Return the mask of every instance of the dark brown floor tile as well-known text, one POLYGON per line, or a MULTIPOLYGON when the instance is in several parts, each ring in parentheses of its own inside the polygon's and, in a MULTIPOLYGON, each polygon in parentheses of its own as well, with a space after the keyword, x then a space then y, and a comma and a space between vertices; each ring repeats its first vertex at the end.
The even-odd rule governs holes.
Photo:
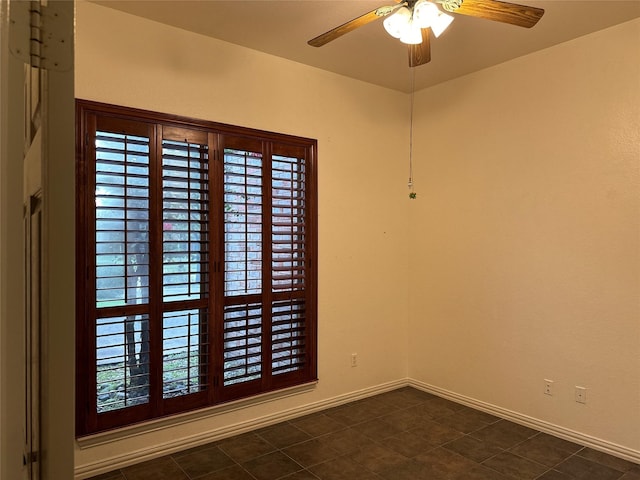
POLYGON ((337 457, 341 454, 329 445, 318 439, 313 439, 308 441, 294 445, 283 450, 283 452, 305 468, 310 466, 330 460, 337 457))
POLYGON ((355 452, 361 449, 370 447, 374 445, 374 441, 352 428, 345 429, 316 438, 320 441, 328 445, 338 452, 341 455, 355 452))
POLYGON ((518 455, 547 466, 552 467, 565 460, 573 454, 579 451, 582 447, 576 444, 544 433, 541 433, 513 447, 510 451, 518 455))
POLYGON ((438 401, 432 400, 410 408, 413 413, 424 419, 432 420, 437 418, 455 413, 454 409, 438 401))
POLYGON ((425 469, 423 464, 413 459, 407 459, 407 460, 385 468, 379 472, 380 477, 386 480, 441 480, 445 477, 437 477, 433 475, 427 470, 425 469))
POLYGON ((544 473, 548 468, 540 464, 516 455, 510 452, 503 452, 484 461, 483 465, 493 469, 505 475, 521 480, 532 480, 544 473))
POLYGON ((432 421, 434 421, 463 433, 467 434, 480 429, 488 425, 488 424, 478 419, 467 416, 461 415, 457 412, 452 414, 436 418, 432 421))
POLYGON ((125 480, 125 479, 122 473, 118 470, 110 472, 108 472, 91 478, 90 480, 125 480))
POLYGON ((345 429, 345 425, 323 414, 313 414, 290 421, 293 425, 307 433, 311 436, 315 437, 334 432, 338 430, 345 429))
POLYGON ((440 397, 435 397, 416 407, 419 412, 428 418, 434 419, 453 414, 464 408, 464 406, 440 397))
POLYGON ((284 448, 310 439, 312 437, 309 434, 296 427, 295 425, 286 422, 259 430, 255 433, 268 442, 278 448, 284 448))
POLYGON ((431 449, 434 448, 433 444, 421 436, 411 432, 404 431, 397 434, 384 440, 384 446, 407 457, 414 457, 431 449))
POLYGON ((249 474, 248 472, 238 465, 234 464, 233 466, 229 467, 210 473, 198 478, 197 480, 254 480, 254 477, 249 474))
POLYGON ((318 480, 318 477, 312 474, 310 471, 306 470, 302 470, 300 471, 286 476, 281 479, 282 480, 318 480))
POLYGON ((347 457, 362 465, 373 472, 377 473, 392 467, 406 461, 407 457, 381 445, 377 444, 369 448, 364 448, 359 451, 349 455, 347 457))
POLYGON ((276 480, 299 471, 303 469, 300 465, 286 455, 279 451, 271 453, 255 458, 241 465, 245 469, 258 480, 276 480))
POLYGON ((399 409, 400 408, 407 408, 407 404, 404 404, 404 400, 402 394, 397 390, 393 390, 376 395, 375 398, 379 401, 383 403, 389 408, 399 409))
POLYGON ((339 457, 326 462, 322 463, 309 468, 309 470, 321 480, 378 480, 379 477, 350 458, 343 457, 339 457))
POLYGON ((482 465, 478 465, 473 467, 467 472, 458 473, 452 476, 450 480, 513 480, 512 477, 508 477, 503 475, 488 467, 482 465))
POLYGON ((500 420, 500 418, 485 412, 468 407, 463 406, 458 410, 456 412, 457 414, 473 420, 480 421, 486 424, 490 424, 495 423, 500 420))
POLYGON ((415 401, 422 402, 435 398, 439 398, 437 396, 432 394, 413 387, 405 387, 395 390, 400 393, 400 394, 409 401, 405 404, 405 408, 415 401))
POLYGON ((174 458, 177 458, 181 456, 187 455, 200 451, 205 450, 216 447, 219 442, 213 442, 205 444, 178 452, 171 454, 170 456, 174 458))
POLYGON ((215 446, 208 449, 198 450, 188 454, 175 457, 174 460, 189 477, 193 478, 233 465, 234 461, 217 447, 215 446))
POLYGON ((414 427, 418 422, 422 421, 424 417, 417 412, 413 407, 408 409, 397 410, 380 417, 386 422, 396 426, 397 427, 402 430, 408 430, 414 427))
POLYGON ((464 436, 442 446, 447 449, 455 452, 465 457, 477 462, 481 462, 503 451, 504 450, 492 442, 479 440, 470 436, 464 436))
POLYGON ((578 452, 578 456, 588 459, 623 472, 631 471, 639 465, 626 460, 589 448, 584 448, 578 452))
POLYGON ((389 405, 384 402, 377 397, 370 397, 350 404, 364 410, 373 418, 383 416, 389 413, 390 411, 389 405))
POLYGON ((424 420, 414 428, 409 431, 422 437, 435 446, 443 445, 463 436, 462 433, 449 427, 440 424, 433 421, 424 420))
POLYGON ((618 480, 623 474, 623 473, 610 467, 592 461, 577 455, 574 455, 554 468, 559 472, 564 473, 574 478, 584 480, 618 480))
POLYGON ((400 409, 418 405, 423 403, 432 397, 428 394, 422 393, 414 389, 398 389, 378 395, 377 398, 386 404, 389 408, 396 409, 400 409))
POLYGON ((371 420, 355 425, 353 428, 364 435, 374 440, 382 440, 401 432, 402 430, 398 427, 379 418, 371 420))
POLYGON ((500 447, 505 449, 510 448, 522 442, 535 435, 540 432, 506 420, 501 420, 497 422, 472 433, 471 436, 480 440, 492 442, 500 447))
POLYGON ((248 433, 220 441, 217 447, 238 463, 242 463, 251 459, 274 451, 275 447, 254 433, 248 433))
POLYGON ((127 480, 189 480, 187 476, 179 467, 171 457, 162 457, 161 458, 144 462, 143 463, 122 469, 127 480))
POLYGON ((571 479, 573 478, 568 475, 562 473, 555 470, 549 470, 535 480, 573 480, 571 479))
POLYGON ((364 406, 354 405, 349 405, 327 410, 324 415, 346 426, 352 426, 372 419, 376 417, 377 413, 364 406))
POLYGON ((428 478, 441 479, 462 478, 474 469, 478 467, 478 464, 462 456, 443 448, 437 448, 415 457, 415 460, 422 464, 426 472, 430 472, 428 478))
POLYGON ((625 473, 621 478, 620 476, 620 480, 640 480, 640 473, 629 472, 627 473, 625 473))

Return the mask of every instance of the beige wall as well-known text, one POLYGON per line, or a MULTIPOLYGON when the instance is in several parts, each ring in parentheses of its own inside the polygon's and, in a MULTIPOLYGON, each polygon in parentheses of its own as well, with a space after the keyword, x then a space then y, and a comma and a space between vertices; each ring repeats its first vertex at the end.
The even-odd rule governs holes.
POLYGON ((640 451, 640 212, 639 191, 640 139, 640 20, 635 20, 420 92, 416 97, 415 173, 418 198, 410 207, 410 343, 409 376, 418 381, 635 450, 640 451), (586 406, 573 401, 575 385, 588 387, 586 406), (542 395, 544 378, 555 380, 553 397, 542 395))
POLYGON ((97 5, 78 2, 77 7, 76 65, 76 97, 160 111, 318 139, 319 161, 319 383, 313 391, 234 413, 97 447, 76 450, 76 464, 80 469, 97 462, 212 429, 407 378, 406 331, 408 299, 406 249, 407 229, 406 162, 409 153, 404 146, 409 105, 406 95, 127 15, 97 5), (358 352, 359 366, 350 368, 350 353, 358 352))

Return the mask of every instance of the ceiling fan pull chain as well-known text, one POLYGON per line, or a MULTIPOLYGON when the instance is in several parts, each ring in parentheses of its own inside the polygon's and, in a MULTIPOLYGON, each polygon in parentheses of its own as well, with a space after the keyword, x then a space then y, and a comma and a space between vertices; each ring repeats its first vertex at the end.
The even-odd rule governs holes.
POLYGON ((409 198, 411 199, 415 199, 417 195, 414 190, 412 157, 413 151, 413 117, 414 103, 415 81, 415 67, 410 67, 411 77, 411 84, 410 107, 410 121, 409 144, 409 180, 408 178, 409 198))

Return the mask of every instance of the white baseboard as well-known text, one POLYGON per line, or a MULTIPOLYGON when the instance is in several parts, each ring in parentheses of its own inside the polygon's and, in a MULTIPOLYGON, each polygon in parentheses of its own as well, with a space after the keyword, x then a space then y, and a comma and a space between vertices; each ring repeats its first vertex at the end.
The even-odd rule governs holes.
POLYGON ((431 385, 411 379, 408 379, 408 385, 421 390, 470 407, 514 422, 590 448, 636 463, 640 463, 640 451, 632 449, 607 441, 578 432, 516 412, 468 397, 431 385))
MULTIPOLYGON (((386 383, 312 403, 226 426, 192 435, 130 452, 101 459, 95 462, 76 466, 74 472, 75 479, 80 480, 125 467, 226 438, 262 428, 275 424, 358 400, 389 391, 408 385, 407 378, 386 383)), ((95 445, 116 442, 124 437, 115 434, 109 437, 84 441, 85 449, 95 445)), ((146 433, 143 428, 138 427, 136 431, 128 432, 123 436, 128 437, 146 433)), ((172 427, 168 425, 153 425, 152 430, 172 427)), ((226 407, 219 414, 227 413, 230 409, 226 407)), ((196 417, 189 421, 197 421, 196 417)))

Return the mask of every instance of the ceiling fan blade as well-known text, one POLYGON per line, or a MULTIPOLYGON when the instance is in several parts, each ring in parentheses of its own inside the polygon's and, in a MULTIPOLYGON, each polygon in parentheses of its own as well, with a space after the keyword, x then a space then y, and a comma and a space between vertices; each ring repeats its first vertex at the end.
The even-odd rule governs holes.
POLYGON ((352 31, 359 27, 363 26, 383 16, 378 13, 379 9, 375 9, 343 24, 316 37, 308 41, 308 44, 315 47, 320 47, 331 41, 336 39, 343 35, 352 31))
POLYGON ((464 0, 458 9, 453 10, 454 13, 462 14, 515 25, 528 28, 533 27, 544 14, 544 10, 540 8, 515 4, 496 0, 464 0))
POLYGON ((409 59, 409 66, 414 67, 428 63, 431 59, 430 44, 430 36, 428 27, 421 29, 422 37, 422 44, 415 44, 408 45, 409 59))

